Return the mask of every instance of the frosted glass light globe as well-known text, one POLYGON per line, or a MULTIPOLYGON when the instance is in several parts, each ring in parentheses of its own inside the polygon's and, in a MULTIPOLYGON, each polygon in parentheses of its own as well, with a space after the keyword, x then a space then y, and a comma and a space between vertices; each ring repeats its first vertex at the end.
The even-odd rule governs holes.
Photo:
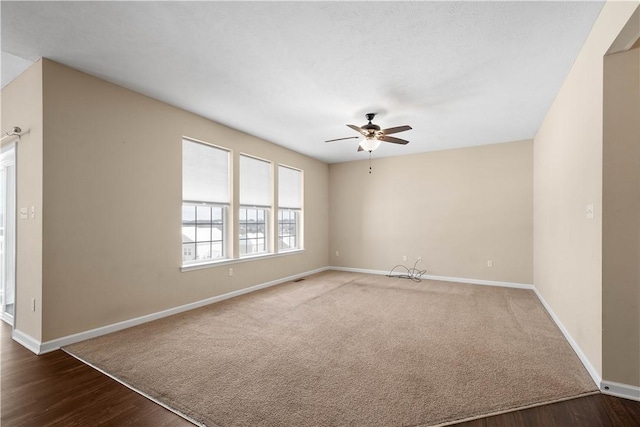
POLYGON ((380 146, 381 142, 381 141, 374 137, 369 138, 369 137, 363 139, 360 145, 362 149, 370 152, 375 150, 380 146))

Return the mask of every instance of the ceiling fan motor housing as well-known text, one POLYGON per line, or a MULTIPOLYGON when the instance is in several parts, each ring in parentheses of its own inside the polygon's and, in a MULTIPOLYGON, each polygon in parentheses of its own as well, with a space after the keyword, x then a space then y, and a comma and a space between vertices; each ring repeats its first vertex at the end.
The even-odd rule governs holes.
POLYGON ((381 128, 377 125, 373 124, 367 124, 362 126, 361 125, 361 129, 366 131, 370 134, 376 133, 376 132, 380 131, 381 128))
POLYGON ((378 132, 382 129, 377 125, 376 125, 371 122, 375 116, 377 114, 375 113, 366 113, 366 119, 370 122, 360 127, 362 128, 361 129, 367 132, 369 136, 376 136, 380 134, 380 132, 378 132))

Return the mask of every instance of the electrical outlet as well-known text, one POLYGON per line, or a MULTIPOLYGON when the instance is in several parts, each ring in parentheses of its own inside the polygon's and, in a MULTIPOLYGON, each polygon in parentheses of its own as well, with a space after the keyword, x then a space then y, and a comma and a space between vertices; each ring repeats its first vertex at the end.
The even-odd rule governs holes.
POLYGON ((403 255, 403 261, 407 262, 405 261, 407 261, 407 256, 405 255, 403 255))
POLYGON ((487 267, 491 267, 489 268, 493 267, 493 261, 491 260, 487 260, 487 267))
POLYGON ((335 256, 338 257, 339 257, 339 251, 335 251, 335 256))
POLYGON ((36 310, 36 299, 34 298, 32 298, 31 303, 31 310, 35 312, 36 310))
POLYGON ((422 261, 422 257, 420 255, 419 257, 418 255, 417 260, 418 263, 422 261))
POLYGON ((233 268, 229 268, 228 270, 228 274, 229 276, 233 276, 233 268))

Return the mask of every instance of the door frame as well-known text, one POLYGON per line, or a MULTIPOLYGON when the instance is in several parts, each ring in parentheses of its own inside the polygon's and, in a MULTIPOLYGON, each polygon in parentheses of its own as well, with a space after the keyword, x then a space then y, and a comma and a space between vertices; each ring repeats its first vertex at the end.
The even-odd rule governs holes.
MULTIPOLYGON (((10 324, 14 330, 15 328, 17 290, 16 269, 17 241, 17 159, 17 145, 15 141, 0 148, 0 165, 6 170, 6 166, 13 166, 13 210, 13 216, 14 238, 11 247, 13 251, 13 286, 13 313, 12 315, 5 312, 5 306, 6 296, 4 286, 4 278, 0 278, 0 284, 3 288, 2 291, 3 295, 2 302, 0 306, 0 320, 10 324), (13 154, 9 160, 5 159, 5 155, 12 150, 13 154)), ((5 244, 0 261, 5 267, 6 260, 5 256, 8 248, 5 244)), ((4 235, 6 236, 6 229, 7 217, 3 214, 3 222, 2 226, 4 235)), ((5 192, 3 187, 2 191, 3 197, 5 192)), ((3 270, 3 275, 6 274, 3 270)))

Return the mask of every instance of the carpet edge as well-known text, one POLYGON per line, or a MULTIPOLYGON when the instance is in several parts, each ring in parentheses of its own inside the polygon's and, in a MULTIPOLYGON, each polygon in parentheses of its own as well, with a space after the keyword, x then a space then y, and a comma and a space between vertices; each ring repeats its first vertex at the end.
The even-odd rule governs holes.
POLYGON ((124 386, 136 393, 159 405, 189 422, 199 427, 222 427, 217 425, 206 425, 197 421, 194 419, 173 408, 135 387, 109 373, 95 365, 72 353, 64 348, 59 349, 77 360, 124 386))
POLYGON ((488 418, 490 417, 508 413, 553 404, 598 394, 603 394, 598 390, 594 390, 594 391, 582 393, 581 394, 540 402, 528 405, 513 407, 515 408, 506 409, 472 417, 447 421, 437 424, 420 424, 411 427, 444 427, 480 419, 488 418))
MULTIPOLYGON (((418 424, 409 427, 445 427, 457 424, 504 414, 567 401, 598 394, 603 394, 600 390, 596 390, 551 400, 547 400, 527 405, 518 406, 502 410, 465 418, 452 420, 436 424, 418 424)), ((65 349, 60 349, 72 357, 103 374, 142 396, 199 427, 222 427, 218 425, 212 425, 208 426, 199 422, 162 402, 109 373, 65 349)))

